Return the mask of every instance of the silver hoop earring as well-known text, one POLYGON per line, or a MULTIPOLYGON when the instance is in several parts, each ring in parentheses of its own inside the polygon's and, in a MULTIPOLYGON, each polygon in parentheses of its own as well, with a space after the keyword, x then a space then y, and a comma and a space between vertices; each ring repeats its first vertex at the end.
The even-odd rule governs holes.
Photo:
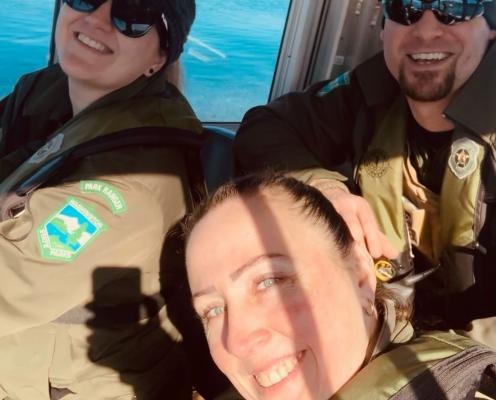
POLYGON ((375 314, 375 310, 376 311, 374 302, 371 300, 369 300, 369 302, 365 310, 365 313, 370 316, 373 316, 375 314))

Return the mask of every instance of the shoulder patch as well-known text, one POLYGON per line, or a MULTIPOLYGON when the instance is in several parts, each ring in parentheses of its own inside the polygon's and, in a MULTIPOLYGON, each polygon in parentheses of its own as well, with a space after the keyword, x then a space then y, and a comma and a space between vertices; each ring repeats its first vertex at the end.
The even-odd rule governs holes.
POLYGON ((344 86, 346 86, 350 84, 350 73, 349 71, 340 75, 335 79, 332 81, 328 83, 319 90, 316 95, 318 97, 323 97, 330 93, 337 88, 344 86))
POLYGON ((59 151, 62 146, 64 139, 64 133, 60 133, 51 139, 43 146, 39 149, 28 159, 28 163, 37 164, 45 160, 49 156, 59 151))
POLYGON ((454 175, 459 179, 463 179, 469 176, 477 169, 478 165, 479 146, 470 139, 463 138, 457 140, 452 144, 450 157, 449 160, 449 166, 454 175))
POLYGON ((88 194, 92 193, 98 195, 102 198, 108 203, 112 210, 113 214, 119 214, 123 213, 127 211, 127 205, 125 200, 121 193, 113 186, 103 181, 93 180, 80 181, 80 189, 82 193, 88 194))
POLYGON ((63 206, 38 227, 37 234, 41 256, 46 259, 69 262, 72 261, 101 233, 107 229, 107 225, 100 219, 92 209, 75 198, 69 197, 63 206))

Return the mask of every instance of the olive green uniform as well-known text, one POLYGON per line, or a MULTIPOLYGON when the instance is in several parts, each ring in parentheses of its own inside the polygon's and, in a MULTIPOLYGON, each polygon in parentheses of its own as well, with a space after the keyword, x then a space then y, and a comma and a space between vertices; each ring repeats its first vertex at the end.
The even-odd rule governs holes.
MULTIPOLYGON (((11 211, 0 224, 0 399, 23 400, 41 400, 64 395, 63 399, 191 399, 191 377, 184 349, 179 345, 183 337, 171 321, 160 295, 165 286, 174 287, 163 267, 165 254, 164 240, 171 227, 181 219, 191 204, 185 155, 179 148, 135 146, 87 156, 30 195, 23 210, 8 206, 11 211)), ((176 89, 157 76, 149 80, 142 78, 96 102, 73 118, 68 115, 67 79, 57 66, 22 78, 15 91, 2 105, 3 116, 0 167, 0 193, 10 193, 16 184, 66 150, 83 142, 125 129, 148 126, 177 128, 200 133, 201 125, 185 100, 176 89), (38 142, 46 142, 37 152, 32 152, 38 142)))
POLYGON ((416 335, 408 321, 397 321, 393 302, 385 301, 384 306, 383 320, 381 324, 376 344, 370 359, 365 361, 363 368, 333 396, 330 400, 354 400, 365 399, 369 400, 444 399, 456 400, 480 398, 492 399, 496 394, 495 377, 491 369, 496 367, 496 353, 488 348, 468 338, 449 332, 426 332, 416 335), (482 377, 485 384, 481 385, 482 377))

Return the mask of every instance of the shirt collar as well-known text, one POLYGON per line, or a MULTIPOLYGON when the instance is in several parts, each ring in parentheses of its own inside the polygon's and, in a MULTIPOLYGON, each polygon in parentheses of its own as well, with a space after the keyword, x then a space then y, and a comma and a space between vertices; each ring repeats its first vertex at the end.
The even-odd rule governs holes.
POLYGON ((382 319, 380 329, 374 349, 369 360, 366 360, 366 364, 374 358, 384 352, 392 344, 405 343, 412 339, 414 335, 414 331, 410 322, 406 320, 397 321, 395 306, 394 302, 388 299, 382 300, 382 319))
MULTIPOLYGON (((40 95, 34 96, 29 96, 23 111, 23 116, 34 116, 45 115, 47 120, 64 121, 72 117, 72 106, 70 102, 67 76, 65 74, 58 65, 53 65, 47 74, 43 75, 36 84, 38 87, 42 88, 40 95)), ((138 96, 152 96, 160 94, 167 96, 172 96, 166 77, 165 73, 156 73, 150 79, 142 76, 128 85, 108 94, 87 107, 87 111, 107 106, 118 101, 125 101, 138 96)))
POLYGON ((446 114, 451 120, 468 128, 478 135, 482 135, 492 133, 496 130, 496 75, 495 71, 496 65, 496 45, 490 45, 488 51, 478 67, 446 109, 446 114))
MULTIPOLYGON (((496 45, 491 44, 486 54, 480 64, 465 84, 458 92, 446 110, 446 115, 456 123, 469 128, 479 135, 493 133, 496 129, 496 113, 494 109, 496 102, 496 75, 493 71, 496 67, 496 45), (474 104, 474 99, 478 100, 474 104)), ((399 85, 389 71, 386 65, 382 51, 356 68, 356 77, 362 90, 367 107, 390 103, 400 92, 399 85)))
POLYGON ((365 102, 369 107, 388 103, 394 100, 400 92, 398 83, 389 71, 386 65, 383 52, 380 52, 357 67, 355 73, 363 94, 365 102))
POLYGON ((35 83, 41 89, 38 96, 28 96, 23 112, 23 116, 35 116, 44 115, 47 120, 62 121, 72 116, 72 109, 68 94, 68 87, 67 78, 58 65, 51 67, 47 74, 42 75, 39 82, 35 83))

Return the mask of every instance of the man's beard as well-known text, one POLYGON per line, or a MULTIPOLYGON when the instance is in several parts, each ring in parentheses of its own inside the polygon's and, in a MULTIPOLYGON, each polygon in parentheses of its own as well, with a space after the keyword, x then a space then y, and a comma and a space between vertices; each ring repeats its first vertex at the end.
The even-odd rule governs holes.
POLYGON ((442 77, 441 82, 436 82, 441 72, 434 72, 428 71, 424 72, 412 73, 413 79, 408 80, 406 76, 404 67, 400 68, 399 81, 400 86, 404 94, 411 99, 421 102, 431 102, 441 100, 447 97, 452 92, 455 81, 455 65, 452 65, 446 73, 442 77))

